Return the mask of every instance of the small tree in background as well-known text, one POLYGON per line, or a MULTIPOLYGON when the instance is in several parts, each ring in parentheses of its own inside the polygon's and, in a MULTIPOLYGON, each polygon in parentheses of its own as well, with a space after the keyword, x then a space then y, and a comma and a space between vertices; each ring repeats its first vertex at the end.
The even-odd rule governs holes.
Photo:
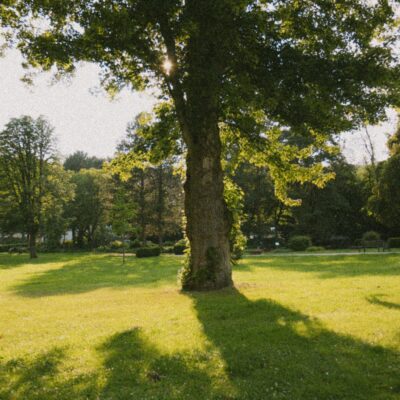
POLYGON ((369 200, 368 207, 373 216, 386 227, 392 230, 392 234, 400 234, 400 168, 400 153, 391 157, 386 162, 382 163, 381 170, 379 174, 379 179, 369 200))
POLYGON ((114 195, 113 204, 110 215, 111 222, 112 228, 115 233, 122 238, 123 242, 122 250, 123 252, 123 263, 125 263, 125 258, 126 240, 129 234, 133 232, 134 228, 132 222, 136 214, 136 211, 133 203, 129 200, 129 195, 124 188, 119 187, 116 191, 114 195))

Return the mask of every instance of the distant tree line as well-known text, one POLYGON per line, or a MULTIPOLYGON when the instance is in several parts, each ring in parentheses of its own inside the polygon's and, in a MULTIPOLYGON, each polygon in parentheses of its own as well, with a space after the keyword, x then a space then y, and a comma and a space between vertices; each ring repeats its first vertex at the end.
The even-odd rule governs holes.
POLYGON ((88 156, 86 153, 79 151, 67 157, 63 163, 57 158, 52 139, 52 127, 42 118, 35 120, 29 117, 22 117, 11 120, 0 134, 0 189, 1 195, 0 206, 0 233, 3 241, 14 242, 13 236, 18 235, 29 242, 31 257, 36 257, 36 245, 39 244, 42 249, 55 250, 60 248, 93 249, 123 239, 143 246, 150 241, 162 246, 165 241, 173 243, 182 238, 182 186, 180 176, 176 174, 174 166, 166 162, 155 165, 150 164, 127 171, 129 178, 123 181, 108 169, 106 160, 88 156), (70 240, 65 239, 68 234, 72 236, 70 240))
MULTIPOLYGON (((79 151, 67 157, 63 163, 59 160, 52 138, 52 128, 44 118, 33 119, 26 116, 11 120, 0 134, 0 232, 2 242, 12 243, 17 235, 27 243, 31 257, 36 257, 36 244, 43 250, 74 249, 97 249, 112 250, 119 247, 169 246, 183 238, 184 227, 182 170, 179 157, 158 160, 145 157, 147 145, 138 134, 138 130, 143 128, 138 119, 128 127, 126 138, 120 144, 114 159, 104 160, 79 151)), ((336 247, 350 246, 366 232, 375 230, 384 239, 400 236, 400 128, 388 141, 390 156, 386 161, 359 166, 348 163, 340 152, 320 152, 314 155, 334 177, 322 189, 310 183, 291 184, 289 196, 298 203, 289 204, 282 202, 276 194, 276 188, 268 167, 243 162, 233 168, 235 146, 225 153, 225 199, 233 217, 231 241, 233 255, 240 256, 245 246, 270 249, 285 245, 291 237, 298 235, 309 236, 314 245, 336 247)), ((296 141, 301 148, 301 138, 288 138, 296 141)))

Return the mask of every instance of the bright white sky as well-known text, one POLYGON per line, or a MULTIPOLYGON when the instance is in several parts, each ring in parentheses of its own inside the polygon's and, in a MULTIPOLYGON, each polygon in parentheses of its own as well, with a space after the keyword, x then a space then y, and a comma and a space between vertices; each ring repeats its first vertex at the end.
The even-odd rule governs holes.
POLYGON ((67 155, 77 150, 82 150, 92 155, 105 157, 113 155, 116 145, 124 135, 127 123, 133 120, 136 115, 143 111, 151 111, 154 100, 151 96, 145 93, 132 93, 126 90, 121 93, 116 100, 112 101, 104 94, 93 95, 89 92, 99 86, 98 71, 96 66, 87 64, 78 70, 75 77, 68 83, 61 82, 51 85, 51 74, 42 74, 35 78, 33 87, 29 87, 20 81, 24 71, 21 66, 22 58, 16 50, 6 52, 6 56, 0 59, 0 130, 8 122, 10 118, 25 115, 36 117, 43 114, 55 129, 55 133, 59 150, 63 155, 67 155))
MULTIPOLYGON (((97 67, 88 64, 79 69, 70 84, 62 83, 50 85, 51 77, 43 74, 36 78, 34 87, 28 87, 19 80, 25 73, 21 66, 21 57, 16 50, 7 52, 5 57, 0 58, 0 131, 10 118, 25 115, 37 116, 44 115, 55 128, 59 151, 65 156, 77 150, 82 150, 92 155, 103 157, 113 156, 116 145, 124 135, 127 123, 133 120, 136 115, 143 111, 150 111, 155 101, 151 95, 146 93, 133 93, 126 91, 122 92, 115 101, 110 101, 104 94, 94 95, 89 92, 99 86, 98 71, 97 67)), ((386 148, 387 134, 393 132, 395 120, 394 113, 390 113, 390 122, 378 127, 371 128, 370 132, 374 140, 378 161, 387 157, 386 148)), ((365 155, 363 144, 359 133, 344 134, 344 150, 349 161, 359 163, 363 162, 365 155)))

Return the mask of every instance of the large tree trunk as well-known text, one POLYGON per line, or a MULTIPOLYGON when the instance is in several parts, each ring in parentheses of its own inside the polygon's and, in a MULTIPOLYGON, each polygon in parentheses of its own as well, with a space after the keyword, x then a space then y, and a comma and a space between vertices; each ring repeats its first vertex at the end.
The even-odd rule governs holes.
POLYGON ((37 258, 36 243, 36 233, 30 233, 29 236, 28 243, 30 258, 33 259, 37 258))
POLYGON ((191 252, 189 262, 182 281, 184 290, 207 290, 218 289, 232 285, 229 234, 231 226, 231 218, 224 199, 224 190, 223 173, 221 165, 221 145, 218 127, 216 123, 208 129, 195 136, 188 144, 187 165, 187 179, 185 183, 185 209, 187 220, 186 232, 190 242, 191 252))

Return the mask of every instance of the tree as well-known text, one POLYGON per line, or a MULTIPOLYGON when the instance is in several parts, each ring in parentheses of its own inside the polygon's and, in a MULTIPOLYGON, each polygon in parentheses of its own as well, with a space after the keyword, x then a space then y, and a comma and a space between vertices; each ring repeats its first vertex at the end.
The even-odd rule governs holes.
POLYGON ((232 285, 229 238, 232 220, 224 198, 224 176, 221 164, 221 133, 224 126, 230 128, 239 145, 251 152, 258 151, 259 157, 253 156, 254 162, 268 164, 279 195, 285 197, 287 182, 312 180, 321 186, 326 180, 321 176, 322 166, 307 168, 298 160, 330 142, 331 135, 355 128, 365 121, 374 123, 383 118, 385 106, 399 103, 399 68, 393 45, 395 38, 392 28, 395 17, 394 8, 388 0, 370 3, 361 0, 333 1, 257 0, 130 0, 78 1, 17 0, 8 7, 19 14, 13 21, 18 24, 16 40, 29 65, 49 70, 55 65, 60 73, 70 73, 80 60, 97 63, 103 67, 102 82, 112 94, 125 85, 139 90, 152 85, 160 89, 161 97, 170 101, 172 115, 177 123, 186 148, 185 210, 187 222, 186 231, 192 249, 183 284, 185 289, 214 289, 232 285), (279 140, 288 129, 312 139, 313 145, 296 153, 294 146, 286 146, 279 140), (39 19, 39 23, 29 24, 27 18, 39 19))
POLYGON ((61 164, 56 161, 49 166, 49 177, 46 183, 46 187, 45 194, 43 198, 43 214, 41 226, 41 232, 47 248, 52 249, 58 249, 60 246, 60 239, 66 232, 68 228, 69 222, 66 212, 69 204, 73 199, 74 195, 74 186, 71 181, 72 173, 64 170, 61 164))
POLYGON ((386 161, 382 163, 378 170, 379 178, 373 192, 368 204, 369 209, 374 217, 387 228, 391 229, 394 235, 400 235, 400 228, 399 230, 400 223, 400 154, 395 154, 386 161))
POLYGON ((112 184, 110 175, 106 172, 102 170, 89 169, 91 170, 82 170, 72 176, 72 182, 75 187, 75 192, 73 201, 69 203, 67 210, 67 215, 70 220, 70 224, 72 229, 74 242, 78 247, 82 248, 86 241, 89 246, 93 248, 96 241, 96 236, 107 223, 109 219, 109 212, 111 208, 112 194, 112 184))
POLYGON ((11 119, 4 129, 0 134, 0 172, 5 188, 10 196, 18 207, 24 229, 29 238, 29 249, 31 258, 36 258, 36 240, 41 224, 43 209, 43 202, 49 177, 49 164, 53 157, 52 134, 53 129, 45 119, 41 117, 35 120, 27 116, 11 119))
POLYGON ((103 159, 93 156, 91 157, 86 153, 82 151, 76 151, 76 152, 68 156, 64 162, 64 169, 78 172, 82 169, 90 169, 92 168, 97 169, 101 169, 103 165, 104 161, 103 159))
POLYGON ((122 238, 123 242, 123 263, 125 263, 125 248, 126 244, 125 242, 127 235, 134 231, 133 221, 136 211, 134 205, 129 197, 129 195, 124 188, 120 186, 115 190, 111 212, 110 218, 113 231, 122 238))
POLYGON ((399 118, 396 129, 395 133, 391 136, 390 137, 388 141, 388 146, 390 154, 391 155, 393 156, 397 154, 400 154, 400 118, 399 118))
POLYGON ((292 208, 292 213, 294 220, 294 225, 291 234, 305 234, 311 236, 313 243, 317 245, 330 245, 332 236, 344 236, 351 240, 359 239, 366 230, 370 229, 368 217, 364 211, 366 200, 363 195, 363 185, 367 185, 357 175, 356 168, 352 165, 348 164, 342 157, 337 157, 329 166, 335 174, 335 179, 331 181, 323 188, 319 189, 307 184, 302 187, 296 187, 296 196, 302 199, 301 206, 292 208))
MULTIPOLYGON (((147 237, 156 238, 160 247, 166 235, 173 237, 182 236, 182 215, 181 211, 183 206, 182 185, 180 175, 177 168, 179 157, 183 151, 182 145, 179 141, 179 135, 173 133, 173 124, 166 123, 167 118, 163 118, 159 126, 148 125, 152 118, 150 114, 143 113, 138 115, 133 123, 128 124, 126 136, 118 146, 116 156, 111 163, 111 171, 120 177, 132 191, 132 197, 137 205, 138 212, 136 222, 140 226, 139 235, 143 245, 147 237), (154 129, 161 134, 157 137, 167 136, 169 141, 154 140, 154 129), (176 141, 169 140, 171 136, 176 136, 176 141)), ((157 109, 159 113, 168 114, 170 109, 168 106, 157 109)))
POLYGON ((247 163, 243 163, 235 173, 234 180, 244 193, 244 213, 246 216, 242 225, 243 232, 249 239, 249 244, 262 247, 274 247, 280 227, 287 212, 285 205, 277 197, 272 179, 266 167, 257 167, 247 163))

